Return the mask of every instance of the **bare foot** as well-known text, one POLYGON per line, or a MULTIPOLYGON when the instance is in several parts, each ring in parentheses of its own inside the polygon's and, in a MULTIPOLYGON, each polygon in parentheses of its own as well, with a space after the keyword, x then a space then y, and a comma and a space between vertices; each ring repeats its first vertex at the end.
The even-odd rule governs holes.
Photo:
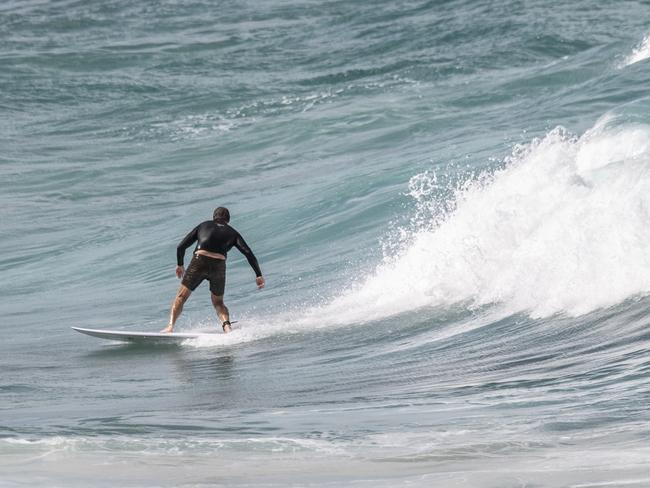
POLYGON ((161 330, 160 333, 172 333, 173 331, 173 325, 168 325, 168 326, 161 330))
POLYGON ((231 325, 229 321, 227 321, 223 323, 223 329, 224 333, 228 333, 231 332, 231 325))

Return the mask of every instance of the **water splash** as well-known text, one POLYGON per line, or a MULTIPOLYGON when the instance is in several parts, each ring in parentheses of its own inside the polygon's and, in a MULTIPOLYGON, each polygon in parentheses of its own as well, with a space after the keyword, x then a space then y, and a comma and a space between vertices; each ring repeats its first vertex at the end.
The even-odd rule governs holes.
POLYGON ((516 146, 502 168, 490 174, 475 178, 453 191, 453 201, 442 206, 436 202, 438 179, 432 171, 418 175, 411 180, 419 219, 430 211, 429 222, 413 232, 404 251, 393 259, 387 259, 362 283, 335 300, 329 307, 333 310, 345 310, 349 320, 351 310, 360 321, 399 313, 425 306, 447 305, 468 300, 475 307, 499 303, 510 313, 526 311, 536 318, 561 313, 577 315, 619 303, 629 297, 650 292, 650 229, 647 224, 650 212, 650 126, 638 124, 615 127, 610 117, 606 117, 579 138, 560 127, 526 145, 516 146))

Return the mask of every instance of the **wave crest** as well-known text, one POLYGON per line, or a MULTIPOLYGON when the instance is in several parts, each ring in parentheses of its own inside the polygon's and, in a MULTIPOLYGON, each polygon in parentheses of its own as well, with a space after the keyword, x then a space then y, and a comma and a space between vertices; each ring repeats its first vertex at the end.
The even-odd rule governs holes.
POLYGON ((622 66, 628 66, 644 60, 650 58, 650 35, 646 35, 642 41, 637 45, 633 51, 625 60, 622 66))
POLYGON ((393 258, 387 257, 370 277, 331 303, 334 309, 356 310, 360 318, 370 319, 402 312, 425 306, 437 306, 469 301, 473 306, 501 303, 509 314, 524 311, 537 318, 559 313, 580 315, 596 309, 614 305, 630 297, 650 292, 650 148, 650 126, 638 124, 613 127, 606 116, 600 123, 579 137, 559 127, 525 145, 515 147, 502 169, 467 182, 453 191, 453 201, 440 205, 438 180, 433 172, 416 175, 411 179, 411 192, 416 201, 418 220, 429 211, 429 221, 409 233, 404 250, 393 258))

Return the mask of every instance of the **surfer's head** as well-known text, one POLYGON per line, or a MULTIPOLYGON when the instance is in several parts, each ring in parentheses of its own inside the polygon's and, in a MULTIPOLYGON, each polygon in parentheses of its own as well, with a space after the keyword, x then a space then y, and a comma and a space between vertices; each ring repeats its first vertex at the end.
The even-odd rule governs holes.
POLYGON ((230 214, 228 209, 224 207, 219 207, 214 210, 213 216, 213 220, 219 223, 228 223, 230 219, 230 214))

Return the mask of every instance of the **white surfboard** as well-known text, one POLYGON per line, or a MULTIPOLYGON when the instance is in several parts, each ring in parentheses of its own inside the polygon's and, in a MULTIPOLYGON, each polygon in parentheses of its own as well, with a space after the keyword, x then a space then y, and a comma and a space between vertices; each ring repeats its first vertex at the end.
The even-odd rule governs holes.
POLYGON ((179 344, 185 341, 205 337, 213 337, 221 332, 215 331, 216 332, 195 333, 171 333, 149 332, 122 331, 112 330, 93 329, 74 327, 70 327, 76 331, 91 336, 109 340, 124 342, 144 344, 179 344))

